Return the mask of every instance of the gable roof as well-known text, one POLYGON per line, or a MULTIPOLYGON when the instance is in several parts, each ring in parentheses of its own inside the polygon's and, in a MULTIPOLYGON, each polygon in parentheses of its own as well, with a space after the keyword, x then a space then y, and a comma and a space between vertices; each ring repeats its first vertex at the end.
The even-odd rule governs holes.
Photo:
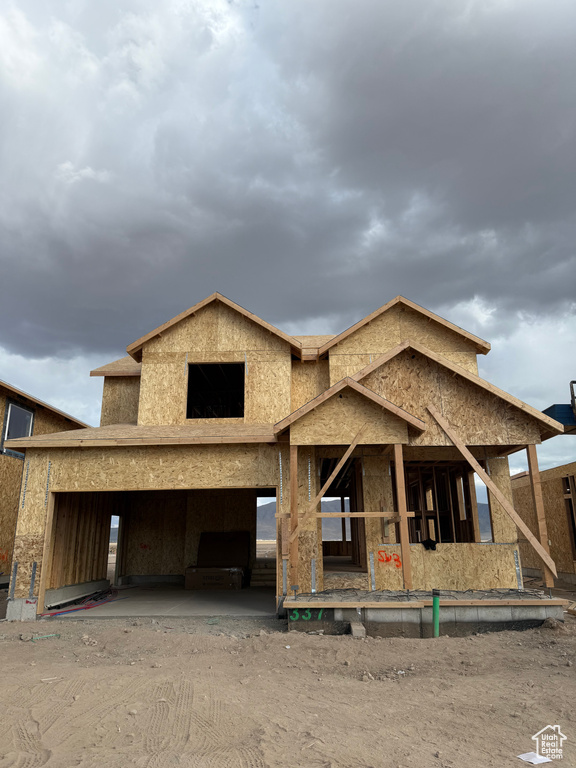
POLYGON ((302 347, 302 343, 295 338, 283 332, 219 293, 215 292, 210 296, 175 317, 147 334, 131 344, 127 348, 127 352, 135 361, 140 362, 142 357, 142 348, 145 343, 164 332, 181 321, 192 315, 211 303, 218 301, 232 309, 288 343, 294 351, 300 354, 302 347))
POLYGON ((104 376, 111 377, 109 376, 125 377, 134 376, 139 377, 141 374, 141 363, 136 362, 132 357, 127 356, 90 371, 90 377, 104 376))
POLYGON ((89 425, 56 408, 21 390, 11 385, 4 381, 0 380, 0 388, 4 388, 10 392, 28 400, 35 404, 44 408, 52 412, 53 413, 65 418, 83 428, 88 428, 89 425))
POLYGON ((396 305, 401 304, 413 310, 459 335, 470 342, 475 346, 478 353, 483 354, 487 354, 491 350, 491 345, 487 342, 415 303, 401 296, 397 296, 389 302, 373 312, 349 328, 325 343, 318 350, 319 355, 323 354, 331 348, 396 305))
POLYGON ((355 381, 360 381, 382 365, 408 349, 415 351, 431 359, 437 363, 507 402, 543 424, 554 432, 563 433, 564 429, 563 425, 529 405, 476 375, 423 346, 416 342, 410 341, 404 341, 378 358, 370 364, 352 376, 355 381))
POLYGON ((274 429, 275 433, 279 433, 304 416, 338 393, 343 389, 350 388, 354 390, 401 419, 411 426, 422 432, 426 429, 426 423, 404 410, 352 379, 347 377, 338 382, 327 390, 295 411, 287 417, 275 425, 274 429))

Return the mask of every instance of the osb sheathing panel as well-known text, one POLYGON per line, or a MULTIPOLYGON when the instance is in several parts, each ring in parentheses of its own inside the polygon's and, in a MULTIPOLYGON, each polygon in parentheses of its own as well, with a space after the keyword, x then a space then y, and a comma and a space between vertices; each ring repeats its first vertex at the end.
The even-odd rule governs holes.
POLYGON ((457 431, 467 445, 509 445, 540 442, 540 429, 536 420, 491 393, 455 374, 423 355, 412 350, 406 350, 378 368, 362 380, 362 384, 426 422, 428 428, 421 434, 412 433, 410 444, 416 446, 450 446, 451 442, 427 411, 428 404, 435 406, 457 431))
POLYGON ((328 389, 330 385, 330 380, 329 363, 327 359, 313 362, 292 361, 292 368, 291 395, 291 412, 293 412, 328 389))
MULTIPOLYGON (((449 589, 453 590, 517 588, 517 583, 514 556, 515 545, 504 546, 485 544, 463 543, 439 543, 435 550, 427 550, 420 544, 411 545, 410 552, 414 590, 449 589)), ((386 583, 400 584, 400 586, 386 586, 385 589, 402 589, 401 580, 402 570, 396 567, 394 559, 387 562, 384 556, 384 562, 377 561, 377 574, 384 572, 386 583)), ((400 544, 381 548, 389 555, 401 556, 400 544)))
MULTIPOLYGON (((571 475, 576 476, 576 462, 547 470, 540 473, 548 537, 551 543, 550 552, 559 572, 572 574, 576 573, 576 565, 574 561, 562 478, 571 475)), ((534 534, 539 538, 537 522, 529 476, 511 481, 515 508, 534 534)), ((542 569, 542 562, 528 542, 520 542, 523 567, 542 569)))
POLYGON ((123 521, 125 542, 122 575, 184 575, 185 565, 186 514, 188 491, 150 491, 126 494, 126 513, 123 521))
POLYGON ((290 403, 291 353, 289 344, 220 302, 213 302, 145 344, 143 350, 138 424, 186 424, 187 368, 189 363, 240 362, 246 365, 244 423, 276 423, 291 412, 290 403))
POLYGON ((44 538, 42 534, 17 535, 15 539, 14 548, 14 560, 18 562, 18 569, 15 590, 14 594, 15 598, 28 598, 32 575, 34 561, 38 564, 35 577, 34 597, 38 595, 38 589, 42 563, 44 538))
POLYGON ((8 455, 0 455, 0 576, 10 575, 12 565, 12 553, 16 528, 20 487, 24 462, 8 455))
POLYGON ((119 512, 118 494, 94 493, 66 493, 55 496, 52 554, 46 588, 52 589, 106 578, 108 557, 111 515, 119 512))
MULTIPOLYGON (((394 515, 393 494, 389 458, 385 457, 365 456, 362 460, 365 511, 373 512, 382 511, 389 515, 394 515)), ((394 561, 391 568, 380 567, 378 561, 378 552, 384 542, 389 543, 396 543, 395 527, 393 523, 388 524, 388 536, 383 539, 383 526, 381 518, 366 518, 365 522, 367 555, 368 559, 367 565, 370 569, 370 553, 374 554, 376 589, 403 589, 402 572, 398 575, 394 561)))
POLYGON ((277 485, 278 475, 278 448, 264 444, 232 445, 217 445, 119 447, 115 448, 55 449, 50 452, 53 461, 51 475, 51 490, 147 490, 237 487, 268 487, 277 485))
POLYGON ((105 377, 104 382, 100 426, 105 426, 117 424, 138 424, 138 408, 140 389, 140 377, 105 377))
MULTIPOLYGON (((301 592, 310 592, 312 588, 311 567, 311 561, 314 557, 316 563, 316 590, 321 591, 323 582, 323 569, 322 564, 321 541, 318 536, 318 525, 316 515, 310 515, 306 521, 302 521, 298 541, 299 562, 298 567, 298 584, 301 592)), ((306 513, 315 497, 320 490, 317 460, 314 447, 299 447, 298 452, 298 511, 300 519, 306 513)), ((317 505, 316 511, 320 511, 320 505, 317 505)))
POLYGON ((472 343, 455 332, 423 316, 419 313, 405 306, 396 305, 339 343, 329 351, 330 367, 330 384, 332 385, 346 376, 352 375, 371 362, 370 355, 374 359, 404 341, 411 340, 421 343, 432 351, 442 355, 465 369, 478 374, 476 352, 472 343))
POLYGON ((241 531, 250 531, 250 560, 249 567, 253 568, 256 555, 256 548, 257 492, 253 489, 245 489, 227 490, 220 490, 203 490, 190 491, 187 498, 186 527, 184 546, 184 568, 190 566, 197 565, 200 536, 202 532, 241 531))
MULTIPOLYGON (((516 542, 518 539, 518 530, 515 524, 489 491, 488 493, 492 526, 493 542, 516 542)), ((513 500, 509 469, 508 457, 491 458, 487 463, 488 471, 490 478, 509 502, 513 505, 513 500)))
POLYGON ((352 389, 345 389, 338 394, 330 398, 292 424, 290 430, 290 440, 292 444, 309 445, 350 444, 363 426, 367 425, 360 440, 360 444, 377 444, 408 443, 408 434, 406 422, 352 389))

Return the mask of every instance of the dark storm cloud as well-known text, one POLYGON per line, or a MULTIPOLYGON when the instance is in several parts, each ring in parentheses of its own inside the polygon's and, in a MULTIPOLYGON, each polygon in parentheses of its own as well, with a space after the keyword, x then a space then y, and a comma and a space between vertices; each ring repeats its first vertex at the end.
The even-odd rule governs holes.
POLYGON ((244 3, 209 1, 62 3, 29 1, 5 4, 0 27, 0 62, 5 74, 0 94, 1 232, 0 344, 11 352, 34 356, 115 351, 217 289, 280 327, 339 331, 399 293, 457 320, 463 317, 472 331, 512 335, 523 314, 550 319, 574 313, 576 158, 576 6, 571 2, 327 2, 244 3))

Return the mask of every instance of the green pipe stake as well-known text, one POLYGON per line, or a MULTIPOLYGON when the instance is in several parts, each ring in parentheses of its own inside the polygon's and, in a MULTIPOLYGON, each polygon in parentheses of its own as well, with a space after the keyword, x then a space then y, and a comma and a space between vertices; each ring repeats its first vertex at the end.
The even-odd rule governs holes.
POLYGON ((439 629, 440 621, 439 623, 440 607, 440 591, 434 588, 433 593, 433 637, 439 637, 439 629))

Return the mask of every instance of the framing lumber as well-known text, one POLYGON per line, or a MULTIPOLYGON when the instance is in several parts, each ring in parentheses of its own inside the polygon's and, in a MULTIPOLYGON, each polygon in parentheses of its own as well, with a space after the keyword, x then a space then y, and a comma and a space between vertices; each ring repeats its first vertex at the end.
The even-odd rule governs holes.
MULTIPOLYGON (((304 523, 314 512, 332 483, 356 447, 361 437, 364 430, 367 425, 365 423, 359 431, 351 444, 343 456, 339 461, 326 482, 310 505, 303 518, 304 523)), ((299 533, 299 524, 292 531, 290 538, 290 543, 292 543, 299 533)), ((296 447, 291 445, 291 463, 292 461, 292 448, 296 447)))
POLYGON ((557 575, 556 566, 548 553, 516 512, 510 503, 484 470, 453 429, 435 407, 430 405, 428 410, 432 416, 450 439, 454 445, 464 456, 486 486, 509 516, 526 537, 528 541, 556 577, 557 575))
MULTIPOLYGON (((433 601, 429 599, 417 600, 379 601, 340 601, 318 600, 303 601, 305 600, 284 600, 283 606, 287 609, 302 608, 349 608, 353 609, 360 608, 389 608, 396 609, 400 608, 417 609, 424 607, 429 607, 433 605, 433 601)), ((532 600, 528 599, 492 600, 483 599, 473 600, 444 599, 440 598, 440 607, 473 607, 518 606, 567 605, 570 601, 563 599, 540 599, 532 600)))
POLYGON ((298 559, 299 555, 298 540, 299 521, 298 514, 298 445, 290 445, 290 522, 291 534, 289 544, 290 585, 298 585, 298 559))
MULTIPOLYGON (((547 553, 550 553, 545 510, 537 454, 536 446, 531 444, 526 447, 528 462, 529 474, 534 506, 536 513, 540 543, 547 553)), ((544 566, 544 581, 546 587, 554 587, 554 578, 552 572, 546 564, 544 566)))
POLYGON ((45 594, 49 581, 54 545, 54 521, 55 493, 49 491, 46 520, 45 535, 42 560, 39 587, 37 607, 37 614, 44 612, 45 594))
POLYGON ((481 535, 479 522, 477 498, 474 477, 475 473, 471 471, 467 476, 468 485, 470 497, 472 520, 474 536, 474 543, 481 543, 481 535))
POLYGON ((403 449, 401 444, 394 444, 394 459, 398 512, 400 519, 400 539, 404 589, 412 589, 412 574, 410 556, 410 548, 408 522, 408 516, 403 458, 403 449))

